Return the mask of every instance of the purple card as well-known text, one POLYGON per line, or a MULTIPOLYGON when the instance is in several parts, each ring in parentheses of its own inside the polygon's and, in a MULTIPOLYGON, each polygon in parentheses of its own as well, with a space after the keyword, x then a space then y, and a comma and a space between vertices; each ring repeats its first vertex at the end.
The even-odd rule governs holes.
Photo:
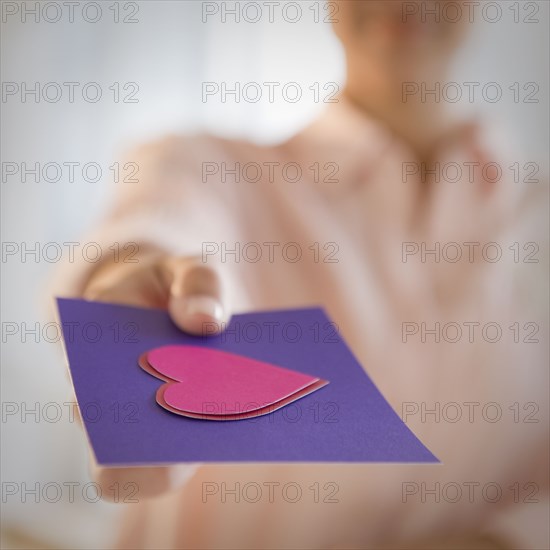
POLYGON ((392 409, 354 357, 322 309, 283 310, 235 315, 222 335, 197 337, 184 334, 174 325, 165 311, 132 307, 73 299, 58 299, 58 306, 70 371, 85 428, 98 463, 105 466, 148 465, 188 462, 397 462, 432 463, 439 461, 415 436, 392 409), (144 354, 159 347, 175 345, 209 349, 234 354, 328 381, 327 385, 265 415, 233 421, 213 421, 177 415, 160 406, 155 397, 162 382, 139 367, 138 360, 144 354))

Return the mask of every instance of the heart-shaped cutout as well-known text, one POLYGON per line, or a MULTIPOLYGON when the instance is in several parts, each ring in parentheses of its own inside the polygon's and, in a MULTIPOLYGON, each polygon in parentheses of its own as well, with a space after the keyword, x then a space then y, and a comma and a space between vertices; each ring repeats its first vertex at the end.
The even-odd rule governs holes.
POLYGON ((148 351, 140 357, 139 364, 148 373, 166 382, 157 392, 157 403, 171 412, 194 418, 214 420, 238 420, 267 414, 313 392, 327 384, 325 380, 243 356, 218 350, 193 346, 165 346, 148 351))

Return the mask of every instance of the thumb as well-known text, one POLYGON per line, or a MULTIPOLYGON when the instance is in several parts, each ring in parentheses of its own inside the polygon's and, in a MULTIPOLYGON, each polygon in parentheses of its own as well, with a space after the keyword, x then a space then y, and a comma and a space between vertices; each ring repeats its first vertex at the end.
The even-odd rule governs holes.
POLYGON ((162 270, 167 281, 169 290, 168 305, 168 310, 172 319, 176 325, 184 331, 195 335, 216 334, 223 330, 223 326, 229 317, 229 313, 223 290, 222 279, 217 269, 203 264, 199 258, 175 258, 171 257, 163 261, 162 270))

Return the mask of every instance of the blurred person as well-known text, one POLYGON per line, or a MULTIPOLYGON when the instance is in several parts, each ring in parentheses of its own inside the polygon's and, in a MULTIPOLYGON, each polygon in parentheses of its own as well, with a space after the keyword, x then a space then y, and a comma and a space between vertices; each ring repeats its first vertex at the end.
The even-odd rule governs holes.
POLYGON ((451 402, 460 405, 464 417, 456 423, 414 413, 407 424, 441 461, 443 465, 299 465, 277 464, 182 466, 120 469, 94 468, 97 482, 139 482, 141 501, 128 507, 116 547, 123 548, 548 548, 548 498, 547 351, 542 328, 538 345, 512 339, 509 326, 534 320, 545 327, 544 260, 532 265, 514 261, 509 244, 540 241, 545 208, 537 193, 542 188, 514 183, 506 174, 497 182, 476 170, 473 181, 465 167, 496 161, 494 142, 477 124, 453 119, 442 102, 403 101, 403 83, 444 82, 452 55, 466 33, 466 24, 411 17, 404 21, 401 2, 341 1, 334 29, 346 50, 347 82, 342 94, 316 121, 283 144, 268 147, 210 136, 171 136, 139 148, 128 156, 140 165, 140 183, 122 183, 111 211, 91 239, 99 243, 136 242, 140 245, 139 263, 73 264, 59 284, 64 294, 134 305, 167 308, 180 329, 197 334, 206 320, 222 324, 234 312, 322 305, 337 324, 341 334, 399 415, 406 404, 425 405, 428 411, 451 402), (320 258, 306 253, 301 261, 238 261, 228 253, 226 261, 202 261, 203 243, 226 243, 228 250, 249 242, 298 243, 303 251, 320 242, 320 258), (295 184, 279 176, 272 181, 266 169, 257 183, 204 175, 204 165, 247 163, 298 163, 304 177, 295 184), (465 333, 457 343, 418 334, 403 341, 404 323, 459 324, 465 333), (446 243, 460 243, 464 253, 457 261, 435 260, 435 255, 404 254, 424 242, 429 251, 446 243), (452 162, 464 167, 461 179, 449 183, 421 170, 452 162), (482 325, 496 321, 505 333, 497 343, 481 337, 481 327, 470 340, 465 323, 482 325), (538 423, 513 422, 508 408, 515 404, 536 403, 538 423), (261 486, 265 494, 255 504, 233 495, 249 482, 261 486), (480 247, 489 242, 502 243, 503 258, 495 263, 479 256, 480 247), (500 422, 482 418, 481 411, 487 403, 497 403, 505 412, 500 422), (337 487, 335 498, 314 501, 309 486, 337 487), (296 503, 277 492, 288 483, 297 483, 304 493, 296 503), (224 484, 229 494, 205 497, 204 484, 224 484), (462 490, 458 499, 440 493, 443 486, 462 490), (474 262, 462 243, 479 243, 474 262), (338 171, 328 183, 322 167, 328 163, 338 171), (316 162, 322 168, 317 182, 308 168, 316 162), (498 486, 503 492, 497 500, 485 491, 498 486), (276 488, 272 503, 267 496, 269 484, 276 488))

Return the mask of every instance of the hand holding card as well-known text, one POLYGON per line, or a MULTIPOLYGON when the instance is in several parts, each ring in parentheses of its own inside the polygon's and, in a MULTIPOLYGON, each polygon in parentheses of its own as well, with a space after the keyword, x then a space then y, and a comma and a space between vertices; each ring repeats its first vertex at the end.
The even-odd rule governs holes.
MULTIPOLYGON (((144 307, 160 307, 168 310, 173 321, 181 330, 191 333, 201 333, 203 322, 209 322, 211 332, 215 333, 229 314, 223 302, 221 276, 210 266, 205 266, 199 258, 166 256, 161 250, 142 244, 135 246, 139 253, 139 262, 106 262, 95 270, 84 291, 85 296, 90 299, 144 307)), ((195 470, 197 466, 186 464, 172 464, 168 466, 151 466, 147 468, 99 466, 93 458, 90 464, 95 482, 99 484, 104 500, 116 499, 112 487, 134 486, 138 482, 140 497, 153 496, 178 488, 195 470)), ((115 412, 122 406, 123 414, 129 411, 123 407, 136 407, 133 403, 114 403, 115 412)), ((137 250, 125 246, 125 250, 131 258, 137 250)), ((131 331, 123 332, 123 339, 131 339, 131 331)), ((128 421, 133 420, 133 415, 126 414, 123 420, 128 421)))
POLYGON ((218 332, 222 324, 230 315, 224 300, 222 289, 222 278, 216 269, 201 262, 200 258, 168 256, 156 249, 139 245, 139 259, 136 263, 114 262, 107 262, 96 270, 84 290, 85 299, 145 307, 156 307, 166 309, 175 324, 183 331, 190 334, 201 334, 205 322, 210 323, 210 330, 214 333, 218 332))

